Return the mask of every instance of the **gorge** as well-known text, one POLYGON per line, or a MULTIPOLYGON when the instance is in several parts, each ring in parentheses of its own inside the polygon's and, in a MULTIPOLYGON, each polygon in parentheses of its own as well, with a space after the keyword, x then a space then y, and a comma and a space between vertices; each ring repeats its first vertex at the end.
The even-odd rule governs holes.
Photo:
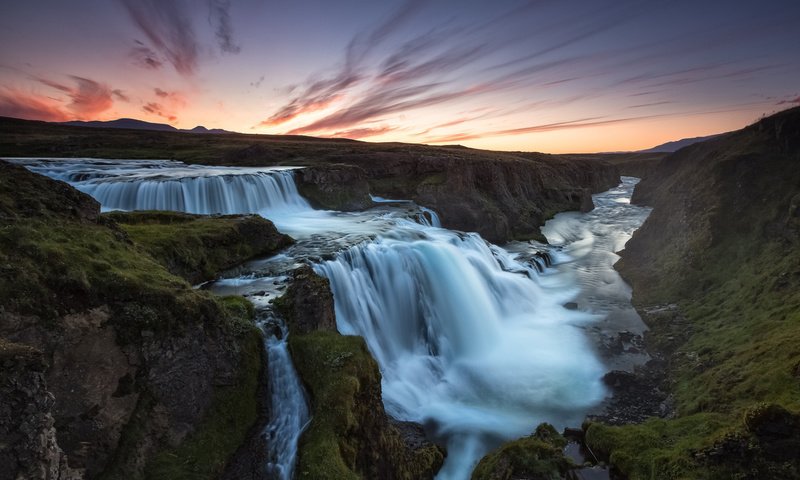
POLYGON ((554 457, 559 442, 542 422, 560 429, 583 426, 586 444, 604 461, 631 478, 645 478, 652 467, 715 479, 746 467, 730 459, 743 450, 754 472, 778 472, 790 479, 795 465, 790 454, 796 438, 794 350, 790 343, 796 312, 792 287, 796 282, 797 110, 737 132, 686 148, 649 167, 640 185, 600 159, 510 156, 488 162, 469 152, 457 172, 454 149, 380 153, 352 152, 327 162, 255 166, 258 156, 246 157, 248 166, 202 166, 164 160, 5 158, 73 186, 75 190, 3 162, 4 282, 2 324, 5 385, 38 385, 12 391, 36 398, 35 428, 46 440, 39 460, 14 460, 19 465, 44 465, 63 478, 136 476, 154 478, 216 478, 469 478, 492 478, 515 478, 547 463, 549 475, 566 475, 576 466, 554 457), (724 346, 759 328, 737 315, 723 346, 713 344, 714 329, 704 323, 707 297, 726 305, 744 285, 702 279, 730 267, 723 257, 743 258, 740 243, 728 243, 754 213, 735 191, 757 198, 767 182, 775 189, 758 201, 775 214, 756 221, 750 241, 770 238, 756 258, 736 263, 760 279, 759 261, 774 263, 774 281, 752 293, 752 304, 773 299, 769 321, 785 325, 783 337, 769 327, 758 334, 776 351, 775 389, 755 387, 765 372, 754 360, 737 381, 729 375, 748 347, 739 345, 734 356, 724 346), (643 424, 619 414, 613 401, 628 382, 649 382, 653 368, 659 368, 660 405, 643 424), (706 217, 686 209, 687 224, 667 214, 677 194, 681 205, 711 205, 706 217), (630 290, 612 267, 629 237, 620 269, 633 286, 633 298, 648 327, 630 305, 630 290), (784 180, 766 181, 758 160, 783 166, 784 180), (702 179, 686 171, 701 156, 709 168, 702 179), (670 229, 688 231, 686 244, 668 243, 670 229), (79 372, 88 370, 105 384, 82 384, 79 372), (708 393, 694 381, 697 372, 714 384, 708 393), (631 197, 652 204, 650 209, 630 204, 631 197), (728 387, 738 389, 735 401, 723 394, 728 387), (110 210, 175 210, 131 213, 110 210), (82 370, 69 371, 67 357, 82 370), (197 235, 197 244, 177 242, 197 235), (80 439, 103 437, 92 445, 80 439))

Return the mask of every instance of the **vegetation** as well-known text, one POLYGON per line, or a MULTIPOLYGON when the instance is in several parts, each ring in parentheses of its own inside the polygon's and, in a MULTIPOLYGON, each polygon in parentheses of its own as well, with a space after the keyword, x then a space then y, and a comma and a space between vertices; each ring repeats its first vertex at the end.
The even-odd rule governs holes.
POLYGON ((646 339, 652 351, 665 358, 669 366, 669 390, 674 392, 678 418, 670 420, 651 420, 643 424, 615 427, 596 424, 588 426, 587 441, 592 448, 609 456, 612 463, 631 479, 680 478, 800 478, 800 462, 795 454, 800 441, 800 235, 797 187, 800 183, 800 109, 793 109, 762 121, 742 131, 684 149, 666 159, 637 189, 634 199, 655 206, 651 216, 626 247, 620 271, 633 283, 634 297, 651 329, 646 339), (671 315, 647 315, 648 306, 676 303, 671 315))
POLYGON ((259 386, 259 372, 263 366, 261 337, 257 330, 251 328, 245 338, 239 370, 239 376, 233 385, 216 387, 213 402, 197 429, 182 443, 176 448, 159 453, 147 468, 147 478, 155 480, 210 479, 219 478, 230 457, 245 441, 248 431, 258 418, 259 410, 257 390, 259 386))
MULTIPOLYGON (((260 336, 253 322, 254 307, 243 297, 216 297, 208 292, 194 289, 183 279, 172 274, 158 260, 171 255, 168 234, 178 234, 186 237, 174 240, 176 250, 194 241, 201 250, 209 239, 230 238, 232 225, 237 228, 250 221, 227 218, 206 220, 169 214, 117 215, 118 219, 126 218, 133 234, 129 234, 107 216, 99 214, 99 204, 65 184, 30 173, 26 169, 0 161, 0 315, 23 315, 34 319, 32 325, 47 332, 46 337, 58 338, 64 316, 99 307, 109 309, 108 324, 115 330, 117 343, 135 352, 146 338, 178 339, 191 330, 201 328, 209 343, 217 341, 240 358, 234 367, 240 374, 230 385, 215 386, 211 406, 186 440, 174 449, 163 451, 151 466, 150 475, 160 478, 215 478, 229 457, 238 447, 257 416, 258 375, 262 364, 260 336), (137 238, 146 239, 143 245, 136 243, 137 238), (168 231, 165 235, 157 230, 163 227, 168 231), (177 223, 165 222, 166 217, 177 223)), ((153 432, 165 428, 164 412, 156 423, 152 414, 160 399, 149 389, 146 378, 131 379, 129 387, 139 393, 138 403, 104 469, 103 478, 135 478, 142 473, 127 470, 127 465, 141 463, 141 444, 164 441, 153 432)), ((23 351, 30 348, 0 339, 0 355, 23 351)), ((195 252, 193 258, 207 258, 206 263, 233 261, 219 254, 195 252)), ((36 348, 61 348, 58 344, 47 344, 36 348)), ((243 247, 238 253, 247 256, 251 252, 243 247)), ((69 419, 56 418, 56 422, 68 423, 69 419)), ((202 349, 208 345, 187 346, 202 349)))
POLYGON ((563 450, 567 443, 566 439, 558 433, 552 425, 544 423, 537 427, 536 431, 530 436, 506 443, 499 448, 483 457, 473 472, 472 480, 509 480, 520 478, 550 479, 555 480, 563 478, 574 465, 564 454, 563 450))
POLYGON ((266 256, 291 243, 291 238, 278 232, 272 223, 257 215, 243 216, 234 215, 222 216, 207 216, 170 212, 113 212, 106 215, 117 223, 135 243, 141 246, 153 257, 175 274, 195 283, 211 279, 220 272, 257 256, 266 256))

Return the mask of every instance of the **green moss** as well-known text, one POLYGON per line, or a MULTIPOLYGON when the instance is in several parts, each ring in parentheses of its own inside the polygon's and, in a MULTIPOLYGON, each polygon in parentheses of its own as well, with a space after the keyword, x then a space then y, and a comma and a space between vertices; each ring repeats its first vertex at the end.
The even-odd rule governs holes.
POLYGON ((169 212, 113 212, 105 215, 118 223, 131 239, 141 246, 154 258, 161 262, 173 273, 181 276, 194 283, 214 278, 219 272, 257 256, 265 256, 291 243, 290 237, 279 233, 269 221, 257 216, 203 216, 169 212))
POLYGON ((301 440, 300 451, 296 473, 298 479, 359 479, 359 475, 355 473, 357 453, 362 446, 355 443, 351 433, 359 430, 360 416, 358 401, 362 388, 367 385, 380 385, 380 377, 377 366, 370 355, 362 338, 353 336, 342 336, 335 332, 316 331, 303 335, 292 335, 289 340, 291 352, 298 372, 305 382, 312 399, 313 420, 301 440))
POLYGON ((563 450, 567 442, 550 424, 541 424, 533 435, 503 444, 502 446, 486 455, 479 463, 474 470, 471 479, 476 480, 508 480, 519 478, 551 479, 556 480, 563 478, 573 465, 564 455, 563 450))
POLYGON ((259 416, 258 405, 259 372, 263 365, 261 337, 257 329, 252 325, 244 340, 239 375, 233 386, 216 386, 213 402, 199 426, 177 449, 172 449, 158 454, 148 466, 146 473, 147 478, 156 480, 207 479, 219 478, 228 460, 245 441, 248 432, 259 416))
POLYGON ((591 426, 586 438, 590 446, 608 455, 613 463, 630 478, 800 478, 797 452, 785 446, 800 443, 800 430, 793 427, 779 434, 763 435, 751 426, 780 414, 791 424, 800 410, 800 237, 790 220, 799 177, 797 148, 789 148, 800 117, 796 108, 793 113, 776 115, 789 123, 773 129, 770 119, 742 131, 682 151, 666 159, 637 189, 634 198, 655 206, 651 216, 626 247, 621 271, 633 283, 635 303, 640 306, 674 303, 677 307, 668 315, 644 314, 650 330, 645 337, 650 349, 664 356, 669 363, 669 386, 674 395, 678 419, 656 420, 624 427, 591 426))

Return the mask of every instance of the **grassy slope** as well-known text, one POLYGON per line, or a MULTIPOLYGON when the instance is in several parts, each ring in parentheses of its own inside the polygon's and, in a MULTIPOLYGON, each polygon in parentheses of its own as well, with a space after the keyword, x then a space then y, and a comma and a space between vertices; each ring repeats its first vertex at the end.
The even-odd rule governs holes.
POLYGON ((624 427, 590 426, 587 438, 592 447, 606 454, 629 478, 799 478, 800 468, 794 453, 786 457, 786 444, 800 446, 797 418, 781 409, 800 414, 800 212, 800 108, 773 116, 744 130, 682 150, 664 160, 638 188, 633 200, 655 206, 652 215, 628 244, 620 269, 634 287, 634 301, 639 308, 675 302, 681 314, 650 318, 648 344, 668 358, 678 414, 676 420, 652 420, 644 424, 624 427), (763 432, 784 424, 783 436, 763 432))
POLYGON ((257 256, 265 256, 292 242, 291 238, 278 232, 273 224, 259 216, 207 216, 168 212, 113 212, 105 215, 117 223, 134 242, 146 249, 148 253, 162 264, 167 266, 171 273, 184 277, 192 284, 211 279, 220 272, 257 256))
MULTIPOLYGON (((184 280, 170 273, 105 217, 99 215, 99 206, 90 198, 65 185, 31 173, 23 168, 0 162, 0 304, 4 313, 37 316, 45 328, 57 329, 60 316, 106 304, 112 311, 111 320, 120 344, 136 344, 143 330, 153 331, 157 335, 176 335, 193 325, 204 324, 212 331, 237 339, 242 351, 241 375, 234 385, 217 387, 207 418, 182 445, 163 454, 170 456, 168 461, 160 461, 153 472, 169 467, 169 478, 212 478, 221 470, 227 457, 234 452, 257 415, 255 402, 261 350, 259 334, 252 322, 253 310, 246 300, 239 298, 220 299, 206 292, 195 290, 184 280)), ((131 472, 116 472, 115 465, 129 455, 142 429, 135 415, 126 427, 118 449, 106 470, 108 478, 127 477, 131 472)))

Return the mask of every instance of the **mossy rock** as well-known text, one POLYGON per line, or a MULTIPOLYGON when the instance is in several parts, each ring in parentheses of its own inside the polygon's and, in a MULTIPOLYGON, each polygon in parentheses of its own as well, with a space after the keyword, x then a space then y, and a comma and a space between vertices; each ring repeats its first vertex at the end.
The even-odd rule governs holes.
POLYGON ((508 442, 483 457, 474 470, 471 479, 476 480, 508 480, 520 478, 536 480, 558 480, 563 478, 574 465, 564 454, 563 450, 567 443, 566 439, 557 432, 551 424, 543 423, 537 427, 536 431, 530 436, 508 442))

